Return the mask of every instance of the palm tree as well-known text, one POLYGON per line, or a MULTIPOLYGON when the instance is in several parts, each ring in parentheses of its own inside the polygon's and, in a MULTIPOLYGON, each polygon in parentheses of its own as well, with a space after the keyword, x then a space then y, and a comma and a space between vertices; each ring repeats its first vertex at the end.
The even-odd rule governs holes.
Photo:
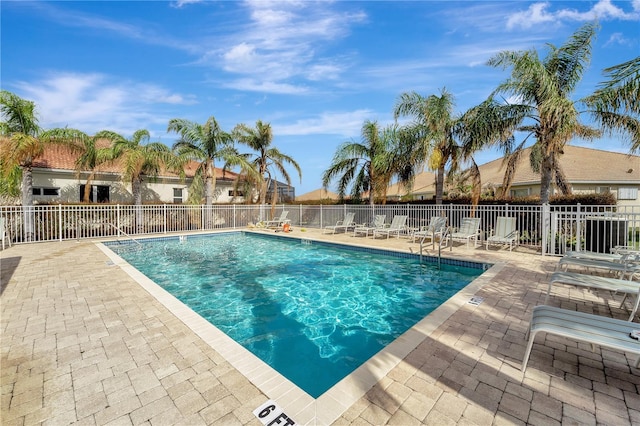
MULTIPOLYGON (((513 145, 507 145, 506 150, 516 155, 523 147, 528 137, 533 136, 535 141, 531 151, 530 164, 541 173, 541 203, 547 203, 549 199, 551 182, 554 178, 562 190, 569 191, 558 161, 563 152, 563 148, 572 138, 577 137, 589 140, 598 137, 601 133, 596 129, 580 123, 578 107, 570 98, 580 80, 591 55, 591 46, 597 26, 589 22, 576 31, 565 44, 559 47, 549 45, 549 53, 541 60, 535 50, 519 51, 502 51, 488 61, 488 65, 504 69, 511 68, 511 77, 500 84, 486 104, 495 107, 494 95, 503 94, 517 100, 517 103, 503 105, 500 114, 506 118, 502 131, 520 131, 526 133, 525 140, 514 149, 513 145), (517 126, 513 127, 513 121, 519 122, 517 126)), ((514 139, 503 138, 503 141, 510 140, 514 143, 514 139)))
POLYGON ((458 118, 453 115, 454 99, 452 94, 443 87, 439 96, 435 95, 424 97, 415 92, 402 93, 394 106, 394 115, 396 119, 402 116, 410 116, 415 119, 407 128, 408 132, 414 134, 416 149, 420 152, 418 159, 426 161, 430 168, 436 171, 436 204, 442 204, 444 185, 445 168, 448 162, 455 159, 458 148, 455 138, 454 131, 458 118))
POLYGON ((35 112, 35 104, 3 89, 0 93, 0 113, 2 117, 0 124, 0 157, 1 173, 4 179, 10 178, 14 179, 21 173, 21 197, 24 208, 24 224, 25 240, 30 241, 34 239, 33 192, 33 177, 32 170, 35 159, 43 153, 47 143, 61 143, 76 139, 80 132, 74 129, 53 129, 46 131, 40 128, 35 112))
POLYGON ((610 134, 620 133, 629 138, 631 145, 630 153, 640 152, 640 95, 640 56, 631 60, 604 70, 605 74, 609 77, 594 93, 583 100, 588 107, 590 115, 600 124, 602 128, 610 134))
POLYGON ((239 155, 233 146, 233 139, 231 135, 221 129, 215 118, 211 116, 203 125, 183 119, 170 119, 167 131, 177 132, 181 138, 174 144, 173 149, 182 159, 199 161, 199 165, 195 173, 193 185, 190 196, 198 193, 200 188, 204 193, 205 204, 209 206, 213 204, 216 182, 215 160, 222 160, 231 165, 238 165, 245 164, 245 160, 239 155))
POLYGON ((249 154, 247 159, 251 164, 251 168, 245 171, 245 175, 252 172, 256 174, 256 180, 259 180, 259 198, 260 204, 265 204, 268 188, 273 185, 272 205, 275 206, 277 200, 276 173, 280 174, 288 185, 291 185, 291 179, 284 165, 289 164, 293 166, 302 180, 302 173, 299 164, 290 156, 283 153, 276 148, 272 146, 273 134, 270 124, 257 120, 255 128, 251 128, 244 124, 238 124, 233 131, 234 138, 239 142, 246 145, 257 152, 257 154, 249 154))
POLYGON ((372 206, 377 198, 386 203, 386 190, 393 176, 397 175, 401 177, 403 181, 407 181, 405 162, 406 158, 402 143, 396 128, 380 129, 377 122, 366 120, 363 125, 361 131, 361 142, 349 141, 342 143, 337 149, 330 166, 323 174, 323 185, 326 190, 332 180, 338 177, 338 194, 342 200, 345 196, 348 188, 352 183, 351 196, 355 199, 360 199, 363 192, 369 192, 369 201, 372 206))
POLYGON ((103 131, 97 134, 95 138, 101 138, 113 141, 111 152, 107 161, 119 161, 122 167, 122 179, 131 183, 131 187, 136 213, 136 229, 138 233, 143 232, 144 222, 141 209, 142 203, 142 185, 147 177, 154 178, 163 170, 177 172, 184 178, 183 163, 177 158, 167 146, 159 142, 149 143, 150 134, 146 129, 136 130, 131 139, 127 139, 122 135, 108 131, 103 131))

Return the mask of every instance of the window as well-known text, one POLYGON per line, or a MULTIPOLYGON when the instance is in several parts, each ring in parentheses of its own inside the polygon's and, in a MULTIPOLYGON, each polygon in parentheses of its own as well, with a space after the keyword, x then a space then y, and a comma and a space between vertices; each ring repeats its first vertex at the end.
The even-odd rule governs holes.
POLYGON ((617 199, 622 200, 636 200, 638 197, 638 188, 630 187, 620 187, 618 190, 618 194, 617 199))
POLYGON ((510 190, 510 193, 511 197, 516 198, 528 197, 530 194, 530 188, 526 188, 524 189, 514 189, 510 190))
MULTIPOLYGON (((109 202, 109 186, 95 185, 91 185, 90 201, 93 202, 101 203, 105 202, 109 202)), ((80 185, 79 198, 80 201, 83 201, 84 197, 85 184, 80 185)))
POLYGON ((596 188, 596 193, 609 193, 611 192, 611 188, 607 186, 600 186, 596 188))
POLYGON ((60 192, 60 188, 51 188, 37 187, 33 187, 32 189, 33 195, 40 196, 58 196, 60 195, 59 190, 60 192))
POLYGON ((231 197, 242 197, 244 196, 244 192, 243 191, 239 191, 229 190, 228 192, 228 196, 231 197))
POLYGON ((173 188, 173 203, 177 204, 181 204, 183 201, 183 188, 173 188))

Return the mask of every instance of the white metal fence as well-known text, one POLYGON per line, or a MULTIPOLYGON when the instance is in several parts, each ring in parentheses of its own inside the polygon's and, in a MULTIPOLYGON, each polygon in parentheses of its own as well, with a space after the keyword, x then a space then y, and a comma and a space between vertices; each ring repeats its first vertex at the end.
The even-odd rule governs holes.
MULTIPOLYGON (((433 215, 446 216, 450 227, 456 228, 464 217, 480 217, 483 236, 490 234, 498 216, 516 217, 520 238, 520 245, 536 248, 543 254, 562 254, 568 250, 588 250, 604 252, 617 245, 633 245, 640 248, 640 206, 524 205, 473 206, 469 205, 405 205, 278 205, 272 217, 279 217, 282 210, 287 210, 293 228, 319 228, 335 224, 349 212, 355 213, 355 223, 372 223, 374 215, 386 214, 386 222, 390 223, 394 215, 408 215, 408 229, 417 229, 428 224, 433 215)), ((159 234, 177 232, 243 228, 249 224, 272 218, 270 205, 216 205, 212 206, 170 205, 41 205, 28 207, 0 206, 0 216, 4 218, 7 236, 14 243, 64 240, 129 235, 159 234)))

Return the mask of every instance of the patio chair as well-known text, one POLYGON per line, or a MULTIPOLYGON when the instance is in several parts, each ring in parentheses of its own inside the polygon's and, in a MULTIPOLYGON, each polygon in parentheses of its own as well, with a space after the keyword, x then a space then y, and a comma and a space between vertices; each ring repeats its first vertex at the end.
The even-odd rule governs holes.
POLYGON ((419 230, 414 232, 412 236, 414 242, 419 239, 421 244, 427 239, 430 239, 432 242, 432 247, 435 247, 435 241, 437 237, 440 237, 442 240, 443 234, 446 230, 447 226, 447 218, 439 216, 432 216, 428 225, 419 230))
POLYGON ((4 217, 0 217, 0 237, 2 241, 2 250, 6 249, 5 248, 5 238, 8 242, 10 248, 11 246, 11 239, 6 230, 5 219, 4 217))
POLYGON ((324 230, 326 231, 331 230, 334 235, 338 230, 344 230, 346 233, 350 228, 354 228, 355 224, 353 222, 355 217, 355 213, 346 213, 344 219, 337 221, 335 225, 325 226, 324 230))
POLYGON ((390 226, 382 229, 374 230, 373 233, 373 238, 375 238, 379 235, 386 235, 387 239, 391 234, 395 233, 398 238, 399 238, 400 233, 406 231, 406 223, 408 216, 404 215, 396 215, 392 220, 390 226))
POLYGON ((287 217, 289 212, 287 210, 283 210, 281 213, 280 217, 276 219, 263 221, 264 226, 267 227, 274 227, 278 228, 282 226, 285 222, 289 222, 288 221, 287 217))
POLYGON ((621 309, 626 299, 629 294, 636 294, 636 299, 628 321, 632 321, 636 314, 640 303, 640 282, 632 280, 613 278, 570 272, 565 272, 559 271, 553 273, 550 279, 544 304, 548 301, 552 285, 557 284, 563 284, 572 285, 578 287, 582 287, 619 293, 625 293, 620 305, 621 309))
POLYGON ((470 241, 474 241, 474 247, 477 247, 478 242, 480 235, 480 218, 473 218, 467 217, 463 218, 460 226, 457 230, 449 234, 448 238, 452 241, 464 241, 469 248, 470 241))
POLYGON ((386 226, 385 222, 386 218, 386 215, 377 215, 374 217, 374 221, 367 225, 357 226, 354 229, 354 236, 357 236, 359 234, 364 234, 366 238, 371 231, 372 235, 376 229, 384 229, 386 226))
POLYGON ((486 240, 486 249, 488 250, 490 244, 509 245, 509 250, 512 251, 513 247, 518 245, 519 239, 519 232, 516 228, 516 217, 497 217, 496 224, 490 235, 486 240))
MULTIPOLYGON (((640 341, 630 337, 631 332, 640 328, 640 324, 627 321, 548 306, 542 305, 534 307, 528 333, 528 342, 522 364, 521 371, 525 372, 535 338, 538 333, 544 332, 591 344, 594 351, 595 345, 634 354, 640 355, 640 341)), ((633 367, 637 368, 640 361, 640 356, 635 363, 633 367)))

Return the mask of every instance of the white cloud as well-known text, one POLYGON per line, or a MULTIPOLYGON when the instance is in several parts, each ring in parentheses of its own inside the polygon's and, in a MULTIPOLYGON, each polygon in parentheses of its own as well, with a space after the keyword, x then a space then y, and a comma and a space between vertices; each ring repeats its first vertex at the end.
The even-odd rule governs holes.
POLYGON ((640 20, 640 0, 635 0, 632 4, 633 12, 626 12, 618 6, 612 4, 610 0, 599 0, 592 8, 586 11, 579 11, 575 9, 566 8, 555 11, 550 11, 551 2, 543 2, 531 4, 527 10, 510 15, 507 21, 507 28, 512 29, 516 28, 523 29, 528 29, 540 24, 549 23, 560 23, 563 21, 576 21, 581 22, 597 20, 603 21, 610 20, 640 20))
POLYGON ((315 134, 338 135, 346 137, 355 137, 359 135, 364 121, 372 119, 375 114, 373 111, 366 109, 344 112, 325 112, 316 117, 299 120, 292 124, 285 124, 283 125, 272 123, 274 134, 286 136, 289 135, 310 135, 315 134))
POLYGON ((152 111, 163 104, 174 104, 186 105, 195 103, 195 97, 191 95, 183 95, 171 92, 164 88, 153 85, 115 79, 103 74, 51 73, 39 81, 15 83, 20 96, 34 101, 37 106, 41 124, 44 128, 63 127, 77 128, 90 134, 106 128, 128 136, 139 128, 164 127, 169 118, 152 111))
POLYGON ((220 68, 229 73, 244 75, 237 81, 231 83, 231 87, 246 87, 250 81, 249 90, 276 90, 272 93, 283 93, 283 87, 289 93, 301 93, 309 91, 304 82, 337 81, 346 67, 337 64, 346 62, 324 55, 324 51, 332 42, 348 34, 350 26, 363 21, 367 17, 360 11, 351 12, 332 9, 332 3, 304 1, 305 2, 285 1, 280 2, 246 1, 244 5, 248 14, 249 20, 247 24, 238 26, 238 30, 222 40, 216 40, 215 45, 229 47, 218 49, 210 49, 201 56, 200 63, 220 68), (301 85, 296 90, 292 86, 301 85))
POLYGON ((604 45, 604 46, 617 45, 630 46, 632 43, 632 41, 624 36, 622 33, 617 32, 612 34, 611 35, 604 45))
POLYGON ((178 0, 176 1, 171 3, 171 7, 177 8, 181 8, 185 6, 186 5, 200 3, 204 1, 205 0, 178 0))

